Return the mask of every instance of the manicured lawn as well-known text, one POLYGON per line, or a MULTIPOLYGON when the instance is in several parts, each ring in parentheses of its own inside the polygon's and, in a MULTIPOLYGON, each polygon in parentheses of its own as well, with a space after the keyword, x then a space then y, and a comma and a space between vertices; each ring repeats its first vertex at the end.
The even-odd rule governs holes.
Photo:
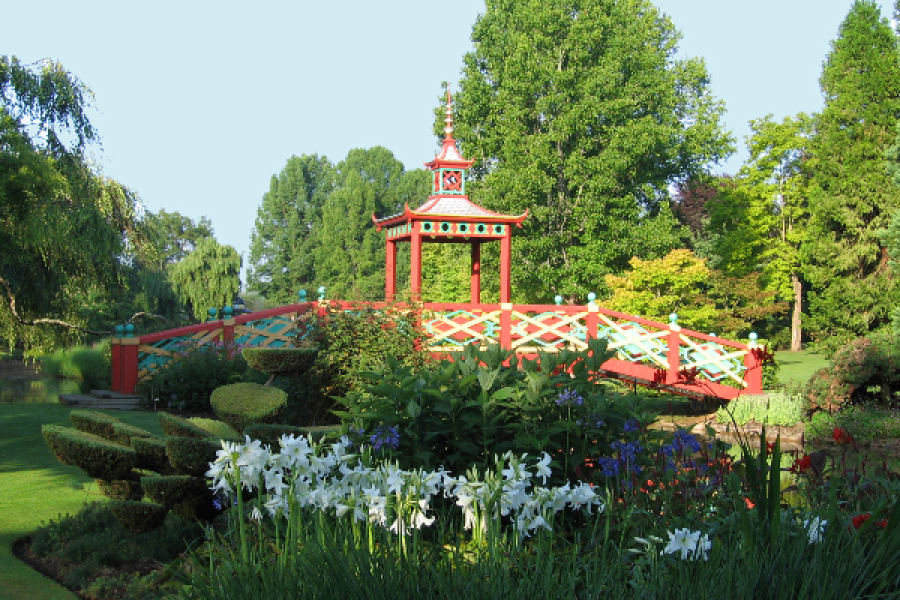
POLYGON ((804 386, 811 376, 819 369, 828 366, 829 360, 822 355, 806 351, 793 352, 785 351, 775 352, 776 361, 780 367, 778 377, 779 381, 783 384, 804 386))
MULTIPOLYGON (((51 453, 41 435, 41 425, 50 423, 69 425, 68 415, 71 408, 49 403, 0 404, 0 483, 0 563, 0 599, 19 600, 23 599, 38 600, 63 598, 72 599, 76 596, 59 585, 35 572, 12 555, 12 546, 15 540, 33 531, 46 521, 63 514, 78 512, 85 503, 101 499, 92 480, 86 478, 80 469, 62 464, 51 453)), ((143 428, 161 436, 162 432, 153 413, 109 411, 124 422, 143 428)))

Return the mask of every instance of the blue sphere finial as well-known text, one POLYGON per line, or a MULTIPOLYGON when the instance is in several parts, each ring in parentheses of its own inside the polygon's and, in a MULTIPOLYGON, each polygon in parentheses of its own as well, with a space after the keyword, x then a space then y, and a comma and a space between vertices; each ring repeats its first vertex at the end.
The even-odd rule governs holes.
POLYGON ((555 304, 558 306, 562 304, 563 298, 561 295, 556 295, 554 298, 555 304))
POLYGON ((232 317, 232 316, 234 312, 234 308, 231 306, 225 306, 222 311, 223 315, 223 318, 227 319, 232 317))
POLYGON ((596 299, 596 295, 594 292, 590 292, 587 296, 588 302, 589 304, 593 304, 596 299))
POLYGON ((758 340, 758 336, 755 332, 751 332, 748 337, 752 342, 756 342, 757 338, 758 340))
POLYGON ((209 308, 207 312, 208 316, 208 320, 214 320, 218 312, 216 308, 209 308))
POLYGON ((670 313, 669 317, 670 323, 675 324, 677 323, 678 318, 678 314, 674 312, 670 313))
POLYGON ((135 330, 135 326, 134 325, 129 323, 130 324, 125 325, 124 329, 125 333, 125 337, 129 337, 127 338, 133 337, 133 334, 135 330))
POLYGON ((319 301, 323 301, 325 300, 325 296, 326 290, 325 286, 321 286, 318 288, 318 292, 319 296, 318 299, 319 301))
POLYGON ((304 289, 302 289, 297 292, 297 293, 300 303, 308 301, 307 300, 307 291, 304 289))
POLYGON ((115 326, 115 337, 123 337, 124 333, 124 325, 119 325, 115 326))

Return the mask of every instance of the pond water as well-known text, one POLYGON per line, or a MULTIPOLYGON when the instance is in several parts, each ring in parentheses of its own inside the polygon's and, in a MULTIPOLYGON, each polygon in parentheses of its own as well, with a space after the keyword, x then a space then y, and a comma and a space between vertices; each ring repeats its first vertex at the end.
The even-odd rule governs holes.
POLYGON ((0 379, 0 403, 58 403, 58 394, 79 393, 78 382, 73 380, 57 379, 41 379, 35 380, 13 379, 0 379))

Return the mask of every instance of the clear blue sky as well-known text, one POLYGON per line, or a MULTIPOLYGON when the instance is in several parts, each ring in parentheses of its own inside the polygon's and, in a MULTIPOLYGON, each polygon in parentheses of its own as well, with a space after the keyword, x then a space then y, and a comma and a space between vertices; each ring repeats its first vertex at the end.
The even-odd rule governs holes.
MULTIPOLYGON (((234 245, 247 261, 252 228, 263 193, 291 155, 320 154, 337 163, 354 147, 386 146, 410 169, 433 158, 437 147, 430 130, 442 80, 457 81, 475 17, 484 10, 484 0, 458 0, 452 4, 409 0, 322 2, 155 1, 150 3, 52 0, 39 3, 12 2, 3 7, 0 54, 12 54, 29 63, 46 57, 57 60, 89 86, 96 97, 91 117, 102 138, 102 148, 94 151, 103 172, 136 190, 149 210, 178 211, 194 219, 209 216, 219 242, 234 245)), ((713 171, 734 173, 746 157, 743 138, 750 133, 746 122, 772 113, 777 118, 822 109, 822 99, 818 84, 821 66, 852 0, 758 0, 752 3, 729 0, 656 0, 682 33, 681 54, 706 59, 713 93, 727 104, 726 126, 738 138, 739 153, 713 171)), ((892 4, 882 3, 883 15, 891 17, 892 4)))

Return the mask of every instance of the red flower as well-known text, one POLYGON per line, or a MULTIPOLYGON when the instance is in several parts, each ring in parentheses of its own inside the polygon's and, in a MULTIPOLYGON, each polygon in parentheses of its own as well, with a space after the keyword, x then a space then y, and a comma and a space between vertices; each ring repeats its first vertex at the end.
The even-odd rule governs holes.
POLYGON ((858 529, 871 517, 871 513, 866 513, 866 514, 854 516, 852 519, 852 524, 853 528, 858 529))
POLYGON ((800 458, 796 459, 793 464, 789 470, 791 473, 800 474, 804 473, 812 468, 812 460, 808 455, 804 455, 800 458))
POLYGON ((745 503, 748 509, 752 509, 755 507, 755 503, 749 498, 744 498, 745 503))
POLYGON ((835 442, 839 444, 843 444, 852 443, 853 439, 851 435, 846 431, 840 428, 834 428, 833 433, 833 438, 835 442))
POLYGON ((766 442, 766 454, 767 456, 771 454, 774 450, 774 442, 766 442))

